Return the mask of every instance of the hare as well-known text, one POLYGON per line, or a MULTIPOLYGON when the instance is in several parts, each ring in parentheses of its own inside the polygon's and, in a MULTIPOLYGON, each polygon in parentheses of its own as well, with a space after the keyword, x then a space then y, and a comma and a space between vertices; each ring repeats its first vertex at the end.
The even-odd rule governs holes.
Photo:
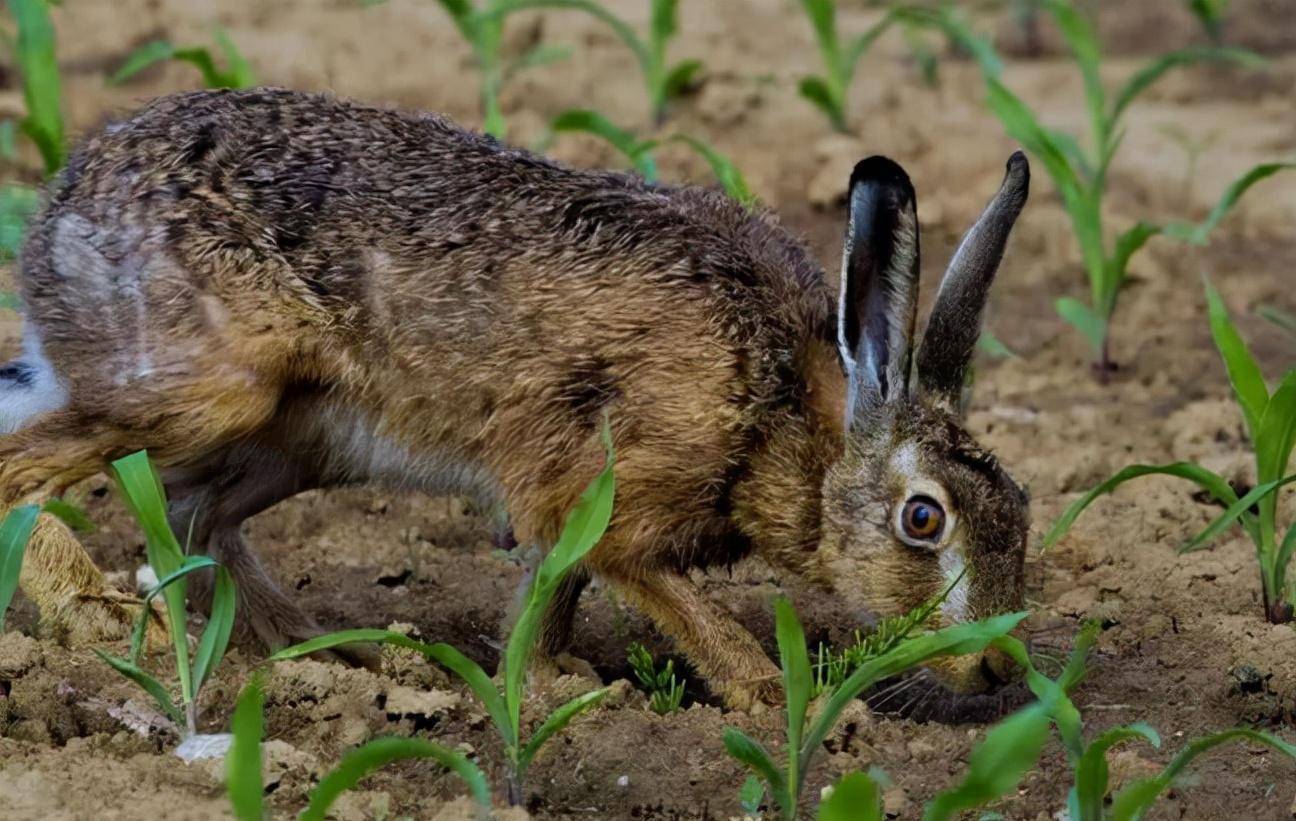
MULTIPOLYGON (((861 617, 902 613, 954 585, 938 615, 947 624, 1021 607, 1028 514, 1026 495, 959 424, 959 404, 987 294, 1028 188, 1028 164, 1020 152, 1009 158, 1005 181, 950 263, 910 375, 919 273, 915 193, 902 168, 880 156, 861 161, 852 173, 840 290, 835 292, 803 247, 768 214, 750 212, 716 191, 649 184, 625 173, 576 171, 425 114, 408 114, 284 89, 197 92, 164 97, 84 142, 54 184, 20 257, 25 349, 0 375, 0 505, 48 497, 142 447, 163 467, 177 528, 233 572, 248 626, 271 647, 315 634, 316 626, 271 581, 239 533, 244 519, 307 488, 372 483, 472 496, 505 509, 519 542, 545 548, 603 460, 598 429, 609 417, 617 454, 618 491, 611 527, 577 574, 568 579, 545 623, 545 651, 561 652, 582 586, 595 574, 652 617, 732 706, 777 698, 777 669, 752 635, 699 590, 688 571, 732 564, 751 554, 832 594, 861 617)), ((91 641, 126 631, 137 602, 113 591, 60 522, 42 516, 20 585, 70 641, 91 641)), ((1008 660, 991 653, 934 662, 933 673, 953 692, 983 692, 1012 675, 1008 660)))

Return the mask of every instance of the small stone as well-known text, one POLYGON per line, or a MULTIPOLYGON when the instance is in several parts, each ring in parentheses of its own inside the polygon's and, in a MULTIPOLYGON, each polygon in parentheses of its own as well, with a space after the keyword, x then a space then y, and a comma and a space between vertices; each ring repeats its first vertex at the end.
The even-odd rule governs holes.
POLYGON ((905 816, 910 805, 910 801, 904 789, 897 786, 883 792, 883 806, 886 816, 893 818, 905 816))
POLYGON ((617 778, 616 783, 617 787, 623 789, 627 789, 630 784, 630 780, 628 775, 622 775, 617 778))

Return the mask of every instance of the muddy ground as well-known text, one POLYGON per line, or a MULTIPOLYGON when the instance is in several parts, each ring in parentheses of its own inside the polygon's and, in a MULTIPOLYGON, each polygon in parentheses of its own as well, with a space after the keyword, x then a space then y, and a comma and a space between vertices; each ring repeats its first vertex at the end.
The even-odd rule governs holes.
MULTIPOLYGON (((1086 290, 1066 216, 1041 169, 994 292, 988 324, 1016 357, 979 363, 969 424, 1031 491, 1035 538, 1078 492, 1127 463, 1191 459, 1250 483, 1249 446, 1207 330, 1199 276, 1213 276, 1271 378, 1296 362, 1296 340, 1255 317, 1261 304, 1296 311, 1296 176, 1277 177, 1252 191, 1204 250, 1155 239, 1136 261, 1116 319, 1113 354, 1122 367, 1108 386, 1094 382, 1083 339, 1054 314, 1052 301, 1086 290)), ((1249 721, 1296 738, 1296 630, 1262 621, 1256 565, 1246 538, 1234 531, 1209 550, 1181 559, 1174 549, 1218 512, 1183 482, 1148 478, 1098 503, 1056 550, 1027 559, 1037 643, 1064 652, 1082 617, 1098 617, 1104 626, 1090 676, 1076 695, 1090 731, 1142 719, 1162 731, 1165 750, 1134 747, 1113 757, 1117 778, 1140 774, 1200 733, 1249 721)), ((903 162, 918 186, 928 296, 951 249, 995 187, 1013 144, 983 107, 980 76, 966 61, 944 59, 938 88, 926 88, 895 34, 864 59, 851 97, 852 135, 836 135, 795 92, 795 80, 817 65, 809 28, 792 0, 684 0, 676 56, 705 58, 705 84, 673 109, 667 127, 710 139, 744 169, 752 186, 806 241, 834 278, 844 217, 839 198, 854 160, 884 152, 903 162)), ((396 0, 370 8, 349 0, 185 2, 181 0, 67 0, 56 12, 70 121, 79 132, 156 94, 195 86, 198 76, 186 66, 167 66, 116 88, 104 79, 134 47, 160 35, 181 43, 206 41, 213 24, 225 25, 266 82, 445 112, 467 125, 479 122, 470 54, 434 0, 396 0)), ((304 494, 254 519, 249 534, 280 581, 325 625, 336 627, 401 625, 421 637, 452 642, 490 666, 496 661, 500 622, 522 575, 515 559, 492 548, 489 526, 458 501, 355 490, 304 494)), ((33 608, 20 597, 0 645, 0 816, 8 819, 225 817, 220 774, 167 754, 175 739, 151 729, 143 695, 83 650, 68 650, 39 635, 33 608)), ((1271 66, 1258 74, 1199 68, 1172 74, 1132 109, 1123 149, 1112 170, 1110 224, 1120 229, 1138 219, 1202 218, 1226 183, 1255 162, 1296 154, 1296 5, 1288 0, 1237 0, 1228 39, 1266 53, 1271 66), (1164 131, 1169 123, 1210 144, 1189 180, 1184 152, 1164 131)), ((629 684, 551 743, 532 770, 526 805, 536 818, 727 818, 737 816, 742 771, 721 749, 721 729, 733 724, 778 747, 780 717, 726 712, 694 681, 685 712, 658 718, 629 684)), ((496 777, 499 746, 479 705, 441 671, 394 653, 380 674, 312 661, 280 664, 267 677, 268 798, 277 815, 300 808, 311 785, 347 749, 379 734, 423 734, 469 751, 496 777)), ((603 28, 574 13, 550 13, 510 24, 513 46, 536 36, 575 48, 573 58, 519 76, 503 97, 515 142, 533 145, 554 113, 574 105, 599 108, 618 121, 646 130, 646 104, 633 58, 603 28)), ((892 817, 917 818, 923 802, 955 780, 985 726, 878 715, 845 728, 815 766, 808 795, 846 772, 878 765, 895 781, 886 801, 892 817)), ((1296 767, 1265 752, 1231 747, 1203 760, 1153 815, 1159 818, 1287 819, 1296 813, 1296 767)), ((1080 130, 1084 109, 1078 77, 1045 26, 1041 56, 1027 55, 1007 13, 981 18, 1010 57, 1006 81, 1057 126, 1080 130)), ((1150 54, 1203 40, 1181 3, 1097 3, 1110 81, 1128 76, 1150 54)), ((385 769, 339 805, 342 818, 436 817, 463 788, 428 762, 385 769)), ((636 639, 663 653, 672 649, 644 620, 596 588, 583 599, 574 651, 610 682, 626 677, 625 646, 636 639)), ((143 560, 142 538, 100 477, 77 490, 100 529, 86 540, 100 566, 128 576, 143 560)), ((781 587, 770 569, 754 561, 705 581, 712 594, 772 647, 770 600, 781 587)), ((1017 792, 992 808, 1010 819, 1046 819, 1062 807, 1070 778, 1055 744, 1017 792)), ((204 729, 222 730, 259 652, 234 650, 204 696, 204 729)), ((812 636, 841 639, 852 629, 828 603, 792 588, 812 636)), ((605 145, 562 136, 549 151, 576 166, 617 165, 605 145)), ((700 160, 672 149, 660 155, 664 178, 710 183, 700 160)), ((843 2, 841 29, 859 32, 879 14, 858 2, 843 2)), ((547 706, 592 684, 569 677, 536 697, 547 706)), ((18 112, 22 101, 12 71, 3 72, 0 111, 18 112)), ((8 353, 17 347, 19 318, 7 312, 0 325, 8 353)), ((642 25, 647 3, 617 0, 608 4, 642 25)), ((3 176, 32 180, 36 157, 25 154, 3 176)))

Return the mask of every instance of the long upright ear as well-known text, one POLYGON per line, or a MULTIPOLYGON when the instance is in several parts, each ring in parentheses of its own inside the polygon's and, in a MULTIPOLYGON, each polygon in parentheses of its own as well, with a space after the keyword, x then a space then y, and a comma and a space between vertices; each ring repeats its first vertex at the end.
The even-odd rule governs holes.
POLYGON ((1005 177, 1000 189, 958 247, 944 276, 924 334, 918 356, 919 389, 952 410, 958 407, 968 370, 981 329, 982 314, 1010 232, 1027 199, 1030 173, 1026 156, 1018 150, 1009 158, 1005 177))
POLYGON ((919 238, 914 189, 903 169, 886 157, 874 156, 859 162, 852 173, 849 190, 849 218, 844 246, 838 318, 838 343, 848 376, 846 422, 849 427, 858 412, 881 403, 894 401, 907 395, 919 276, 919 238))

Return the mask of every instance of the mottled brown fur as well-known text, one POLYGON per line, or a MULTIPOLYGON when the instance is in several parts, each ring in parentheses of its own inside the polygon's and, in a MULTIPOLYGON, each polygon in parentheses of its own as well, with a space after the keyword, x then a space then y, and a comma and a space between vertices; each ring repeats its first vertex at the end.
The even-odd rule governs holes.
MULTIPOLYGON (((845 421, 848 385, 838 353, 835 296, 801 246, 767 214, 754 215, 713 190, 652 185, 620 173, 575 171, 456 127, 441 118, 366 107, 324 96, 265 89, 170 95, 92 137, 74 153, 31 232, 21 262, 23 301, 70 401, 0 441, 2 500, 52 493, 140 447, 166 468, 175 522, 199 521, 194 541, 233 567, 254 630, 272 645, 304 637, 316 628, 267 579, 238 532, 243 519, 305 488, 369 482, 472 495, 504 506, 520 544, 552 545, 566 512, 602 464, 597 428, 606 412, 616 445, 618 490, 612 526, 588 560, 588 570, 617 588, 669 633, 731 704, 771 695, 775 669, 754 638, 699 593, 687 569, 734 563, 753 551, 878 612, 894 611, 941 584, 922 559, 896 554, 871 567, 841 553, 879 538, 859 529, 859 505, 892 504, 887 476, 873 463, 903 440, 915 441, 968 512, 1011 485, 949 463, 950 449, 974 450, 954 418, 921 397, 864 437, 845 421), (854 536, 830 536, 820 526, 825 512, 854 536)), ((995 548, 972 556, 978 614, 1019 606, 1023 521, 995 510, 962 513, 995 548)), ((564 616, 582 585, 572 584, 545 636, 550 649, 561 648, 564 616)), ((66 534, 35 550, 35 566, 57 574, 41 550, 76 550, 66 534)), ((46 610, 39 583, 25 573, 23 585, 46 610)))

